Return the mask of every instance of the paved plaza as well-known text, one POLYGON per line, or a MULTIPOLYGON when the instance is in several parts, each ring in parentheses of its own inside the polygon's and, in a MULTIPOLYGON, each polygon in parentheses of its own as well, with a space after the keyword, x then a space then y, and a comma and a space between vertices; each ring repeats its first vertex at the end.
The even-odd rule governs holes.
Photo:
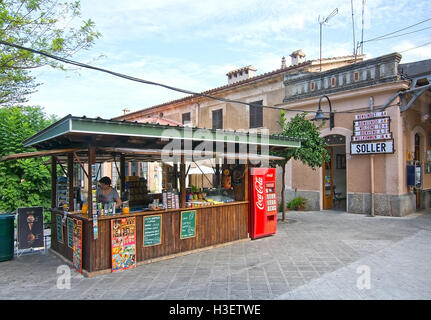
POLYGON ((57 288, 57 280, 63 273, 64 268, 56 269, 65 263, 51 252, 24 255, 5 262, 0 262, 0 299, 188 299, 251 299, 255 300, 266 299, 431 299, 431 214, 426 212, 417 213, 403 218, 385 217, 372 217, 336 211, 306 212, 288 211, 288 222, 279 222, 277 235, 251 241, 247 241, 145 265, 141 265, 134 269, 116 273, 87 278, 71 270, 70 289, 57 288))

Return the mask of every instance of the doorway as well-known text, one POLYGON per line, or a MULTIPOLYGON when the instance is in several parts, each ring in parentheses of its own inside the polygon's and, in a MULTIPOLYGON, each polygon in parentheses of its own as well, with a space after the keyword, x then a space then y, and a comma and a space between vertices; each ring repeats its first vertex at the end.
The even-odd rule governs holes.
POLYGON ((323 170, 323 209, 325 210, 334 208, 333 207, 333 153, 333 148, 328 146, 327 150, 330 161, 324 163, 322 168, 323 170))
MULTIPOLYGON (((420 150, 421 142, 420 135, 416 133, 414 139, 415 139, 414 158, 415 161, 421 161, 421 154, 420 150)), ((416 199, 416 209, 418 209, 420 208, 421 198, 421 190, 419 189, 415 189, 416 199)))
POLYGON ((326 163, 322 166, 322 173, 323 179, 322 183, 323 197, 323 210, 329 210, 327 209, 346 211, 347 206, 346 205, 347 192, 346 183, 346 160, 345 137, 341 135, 331 135, 324 137, 324 139, 327 145, 326 150, 327 150, 330 161, 326 163))

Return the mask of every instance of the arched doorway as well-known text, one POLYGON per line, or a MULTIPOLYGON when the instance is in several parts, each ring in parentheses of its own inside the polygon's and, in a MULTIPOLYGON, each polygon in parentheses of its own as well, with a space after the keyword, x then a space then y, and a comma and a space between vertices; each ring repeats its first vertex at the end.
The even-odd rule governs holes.
POLYGON ((327 145, 326 149, 327 149, 330 160, 322 166, 323 208, 325 210, 330 209, 346 211, 346 200, 347 196, 346 179, 346 138, 342 135, 333 134, 324 137, 324 140, 327 145))
MULTIPOLYGON (((414 145, 414 160, 417 161, 421 161, 421 138, 419 134, 417 132, 414 137, 415 144, 414 145)), ((415 193, 416 195, 416 209, 418 209, 420 208, 421 198, 421 193, 420 189, 416 189, 415 193)))

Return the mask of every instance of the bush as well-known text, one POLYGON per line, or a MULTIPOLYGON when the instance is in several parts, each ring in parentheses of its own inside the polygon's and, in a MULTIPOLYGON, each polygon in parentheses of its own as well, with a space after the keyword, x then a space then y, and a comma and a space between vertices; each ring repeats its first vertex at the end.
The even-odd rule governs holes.
POLYGON ((302 208, 306 205, 307 199, 300 197, 296 197, 287 203, 287 207, 290 209, 292 209, 297 210, 302 208))

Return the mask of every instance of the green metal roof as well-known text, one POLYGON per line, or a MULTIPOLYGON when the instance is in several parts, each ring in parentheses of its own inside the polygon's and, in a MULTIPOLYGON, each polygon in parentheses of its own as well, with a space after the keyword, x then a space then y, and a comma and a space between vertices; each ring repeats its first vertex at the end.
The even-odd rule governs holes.
POLYGON ((90 138, 96 136, 104 138, 109 136, 112 140, 118 137, 124 137, 149 140, 148 139, 168 141, 174 138, 195 142, 206 141, 217 143, 222 142, 244 144, 257 144, 271 147, 292 148, 299 148, 301 139, 295 138, 288 138, 276 135, 270 135, 254 134, 235 131, 185 127, 179 126, 165 126, 163 125, 114 120, 110 119, 79 117, 69 115, 60 120, 24 141, 24 147, 31 147, 47 149, 52 149, 73 144, 74 140, 77 136, 84 136, 90 138))

